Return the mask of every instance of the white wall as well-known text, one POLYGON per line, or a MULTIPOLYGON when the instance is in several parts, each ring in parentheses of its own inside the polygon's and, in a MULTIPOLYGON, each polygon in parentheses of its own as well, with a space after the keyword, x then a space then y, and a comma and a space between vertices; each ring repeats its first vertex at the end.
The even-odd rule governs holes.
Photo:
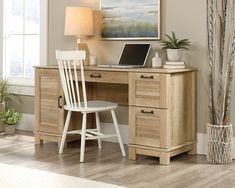
MULTIPOLYGON (((184 53, 184 59, 188 66, 198 68, 197 101, 197 123, 199 132, 205 132, 206 124, 208 120, 207 101, 208 81, 207 50, 207 39, 206 16, 206 0, 162 0, 161 14, 162 16, 162 33, 171 33, 171 31, 175 31, 179 37, 188 38, 190 39, 192 43, 191 50, 184 53)), ((55 49, 75 49, 76 42, 74 37, 64 36, 63 32, 64 28, 64 14, 66 6, 86 6, 94 8, 95 10, 99 10, 99 0, 50 0, 49 9, 49 64, 55 64, 55 58, 54 53, 55 49)), ((95 11, 95 36, 89 39, 88 43, 91 53, 96 54, 99 63, 103 62, 115 63, 117 60, 122 47, 127 41, 99 41, 99 26, 98 11, 95 11)), ((153 55, 155 50, 159 50, 162 56, 165 57, 165 52, 162 51, 158 41, 151 41, 152 45, 152 50, 149 59, 149 63, 153 55)))

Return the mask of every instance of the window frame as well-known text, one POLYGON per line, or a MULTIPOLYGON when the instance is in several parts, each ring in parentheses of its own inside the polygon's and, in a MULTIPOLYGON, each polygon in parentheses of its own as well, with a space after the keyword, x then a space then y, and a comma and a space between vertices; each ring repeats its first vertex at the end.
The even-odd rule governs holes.
MULTIPOLYGON (((39 64, 40 66, 47 65, 48 55, 48 0, 40 0, 40 49, 39 64)), ((14 77, 8 77, 9 82, 12 89, 13 93, 23 95, 34 96, 34 78, 31 79, 23 77, 22 78, 14 77)), ((5 21, 4 14, 5 8, 4 1, 0 1, 0 9, 2 13, 0 16, 0 36, 1 40, 0 49, 0 57, 2 57, 0 61, 1 65, 0 70, 0 74, 4 79, 5 75, 5 67, 4 54, 5 46, 4 48, 5 39, 6 39, 4 35, 5 34, 4 27, 5 21)))

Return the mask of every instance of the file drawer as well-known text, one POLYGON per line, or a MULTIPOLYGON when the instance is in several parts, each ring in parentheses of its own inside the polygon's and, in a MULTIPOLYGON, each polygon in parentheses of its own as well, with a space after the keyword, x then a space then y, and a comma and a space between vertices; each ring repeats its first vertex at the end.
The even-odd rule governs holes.
POLYGON ((99 82, 108 83, 112 82, 113 83, 128 84, 128 72, 114 72, 108 71, 110 72, 102 71, 85 71, 85 80, 88 82, 99 82))
POLYGON ((162 108, 166 108, 168 107, 167 102, 168 91, 169 85, 169 76, 166 74, 146 73, 130 73, 129 76, 129 105, 140 106, 153 107, 162 108))
POLYGON ((164 140, 162 140, 167 138, 163 137, 167 135, 163 134, 164 130, 164 126, 166 125, 166 116, 167 110, 161 109, 150 108, 134 107, 129 107, 129 143, 138 145, 156 147, 163 147, 164 140))

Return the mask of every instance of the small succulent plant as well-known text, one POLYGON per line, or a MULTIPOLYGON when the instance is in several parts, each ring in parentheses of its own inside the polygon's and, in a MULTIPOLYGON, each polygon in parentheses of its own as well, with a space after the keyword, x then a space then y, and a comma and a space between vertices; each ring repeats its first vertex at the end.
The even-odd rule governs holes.
POLYGON ((184 49, 189 50, 188 47, 189 46, 191 42, 190 43, 189 39, 178 39, 176 36, 175 32, 172 32, 172 36, 170 36, 166 34, 164 35, 168 38, 166 40, 162 40, 161 43, 163 49, 184 49))

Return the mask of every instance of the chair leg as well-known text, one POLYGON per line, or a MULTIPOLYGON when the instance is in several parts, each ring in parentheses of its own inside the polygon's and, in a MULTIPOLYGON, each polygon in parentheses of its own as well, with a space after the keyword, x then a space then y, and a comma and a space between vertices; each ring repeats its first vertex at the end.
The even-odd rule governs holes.
POLYGON ((81 142, 80 157, 80 162, 84 162, 84 157, 85 147, 85 143, 86 129, 87 115, 86 113, 83 113, 82 126, 81 142))
POLYGON ((63 151, 66 138, 68 129, 71 116, 71 113, 73 112, 70 111, 69 110, 66 118, 66 121, 64 127, 62 138, 60 145, 59 153, 61 154, 63 151))
POLYGON ((118 139, 121 150, 123 157, 127 156, 126 155, 126 154, 123 144, 122 139, 120 135, 118 124, 116 116, 114 110, 111 110, 111 113, 114 124, 116 131, 116 132, 118 139))
MULTIPOLYGON (((99 112, 95 112, 96 122, 96 124, 97 132, 100 133, 100 123, 99 112)), ((99 137, 98 142, 98 148, 101 149, 102 147, 101 139, 99 137)))

